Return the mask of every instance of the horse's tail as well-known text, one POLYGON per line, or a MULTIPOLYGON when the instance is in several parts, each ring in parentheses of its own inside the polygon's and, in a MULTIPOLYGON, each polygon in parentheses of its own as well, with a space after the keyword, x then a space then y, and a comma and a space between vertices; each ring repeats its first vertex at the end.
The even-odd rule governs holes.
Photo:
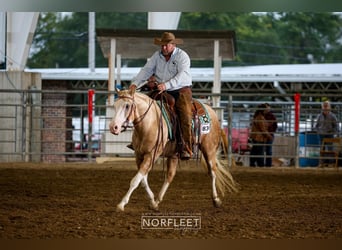
MULTIPOLYGON (((216 158, 216 172, 215 170, 216 178, 216 187, 219 193, 224 197, 227 192, 237 192, 238 190, 238 185, 233 178, 228 168, 223 165, 220 161, 218 155, 216 158)), ((234 166, 235 162, 236 161, 231 161, 234 163, 232 163, 234 166)))

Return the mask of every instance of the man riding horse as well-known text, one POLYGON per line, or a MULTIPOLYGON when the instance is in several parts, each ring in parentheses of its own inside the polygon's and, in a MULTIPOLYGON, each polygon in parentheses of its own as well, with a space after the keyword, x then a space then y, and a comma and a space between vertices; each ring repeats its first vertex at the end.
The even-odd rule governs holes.
POLYGON ((156 51, 132 81, 132 83, 129 88, 132 90, 142 87, 145 83, 152 75, 157 83, 156 89, 160 92, 165 91, 174 97, 176 110, 180 123, 181 131, 184 143, 180 157, 184 160, 190 159, 192 156, 192 143, 191 126, 192 114, 191 110, 192 102, 192 92, 191 88, 192 84, 192 78, 190 72, 190 58, 186 52, 176 46, 183 43, 182 39, 175 38, 175 34, 168 32, 164 32, 160 38, 154 38, 154 44, 161 46, 161 50, 156 51))

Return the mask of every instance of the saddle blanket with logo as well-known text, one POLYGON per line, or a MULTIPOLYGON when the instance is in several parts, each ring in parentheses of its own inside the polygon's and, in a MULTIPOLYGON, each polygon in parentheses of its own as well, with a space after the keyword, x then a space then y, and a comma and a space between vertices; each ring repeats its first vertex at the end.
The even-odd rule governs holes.
MULTIPOLYGON (((192 128, 193 132, 195 135, 206 134, 210 132, 211 125, 211 122, 209 114, 204 104, 199 101, 195 99, 193 99, 192 112, 193 116, 192 123, 192 128)), ((162 114, 167 124, 168 128, 169 139, 172 140, 175 138, 174 133, 172 127, 173 129, 176 125, 172 123, 170 119, 170 115, 168 111, 169 109, 166 107, 167 103, 163 103, 163 106, 159 100, 157 102, 160 108, 161 108, 162 114)))

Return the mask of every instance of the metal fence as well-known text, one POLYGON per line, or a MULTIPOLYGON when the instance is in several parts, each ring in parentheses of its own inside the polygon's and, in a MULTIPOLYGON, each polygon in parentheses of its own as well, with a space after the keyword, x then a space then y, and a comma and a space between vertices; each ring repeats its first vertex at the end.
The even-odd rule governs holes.
MULTIPOLYGON (((114 111, 107 103, 108 96, 115 94, 107 91, 95 91, 94 106, 92 111, 93 121, 89 124, 88 103, 88 91, 53 91, 29 89, 31 90, 0 90, 0 158, 1 162, 18 161, 52 162, 63 161, 93 160, 98 157, 133 156, 133 152, 125 146, 130 143, 132 131, 128 130, 119 136, 111 135, 107 127, 114 111)), ((274 163, 290 166, 299 165, 305 166, 309 164, 306 159, 313 159, 314 163, 310 162, 309 165, 317 165, 319 157, 319 142, 315 139, 307 144, 307 140, 313 132, 316 118, 321 111, 321 104, 322 98, 319 94, 308 97, 304 95, 300 103, 300 133, 294 133, 295 109, 292 95, 268 94, 235 93, 230 95, 220 95, 220 107, 215 108, 219 115, 222 127, 227 132, 229 160, 233 156, 240 165, 248 166, 250 156, 248 146, 248 135, 253 114, 259 104, 267 102, 271 105, 272 111, 277 118, 278 127, 273 145, 273 155, 274 163), (255 97, 257 95, 260 101, 248 101, 251 96, 255 97)), ((332 111, 337 116, 339 123, 339 132, 337 136, 341 138, 342 102, 332 102, 332 111)), ((196 93, 196 98, 208 100, 216 96, 206 93, 196 93)), ((340 95, 324 96, 324 98, 333 99, 340 95)))

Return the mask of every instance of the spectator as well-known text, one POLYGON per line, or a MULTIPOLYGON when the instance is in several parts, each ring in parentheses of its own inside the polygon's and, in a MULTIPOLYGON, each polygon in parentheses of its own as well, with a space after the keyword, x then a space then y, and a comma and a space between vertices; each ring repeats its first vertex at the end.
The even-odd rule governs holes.
POLYGON ((274 140, 274 134, 276 131, 278 127, 277 122, 277 120, 274 114, 272 113, 270 105, 267 103, 265 103, 264 117, 266 121, 267 127, 267 129, 269 133, 272 137, 272 139, 266 141, 265 150, 266 157, 265 162, 265 166, 267 167, 271 167, 272 165, 272 147, 274 140))
MULTIPOLYGON (((322 144, 324 138, 332 138, 337 134, 338 130, 337 118, 336 118, 335 114, 331 112, 331 105, 329 101, 326 101, 322 103, 322 111, 317 117, 315 128, 319 136, 320 144, 322 144)), ((326 149, 327 150, 332 150, 332 146, 329 145, 326 149)), ((329 160, 325 160, 321 163, 329 163, 329 160)))
POLYGON ((265 165, 264 160, 264 154, 265 152, 264 147, 266 142, 273 139, 270 133, 268 132, 267 127, 267 123, 264 116, 264 111, 266 107, 265 104, 260 104, 262 105, 259 105, 253 116, 253 120, 252 121, 250 137, 252 141, 252 148, 250 154, 250 166, 253 167, 257 167, 255 166, 261 167, 265 165))

